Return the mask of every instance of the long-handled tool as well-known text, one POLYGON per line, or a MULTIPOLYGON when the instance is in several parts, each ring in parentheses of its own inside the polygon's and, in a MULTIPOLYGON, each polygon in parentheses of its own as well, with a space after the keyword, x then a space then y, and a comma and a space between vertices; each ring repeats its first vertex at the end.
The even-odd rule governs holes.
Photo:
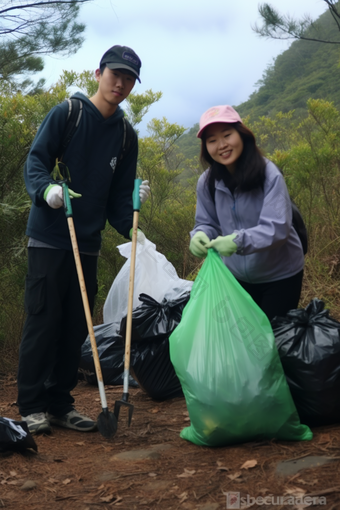
POLYGON ((81 262, 79 252, 73 221, 73 215, 67 181, 66 179, 62 181, 57 181, 63 188, 64 209, 68 224, 72 246, 78 277, 83 303, 90 340, 100 395, 102 410, 97 419, 97 426, 100 433, 107 439, 113 437, 117 430, 117 420, 114 414, 108 410, 102 374, 94 332, 92 320, 81 262))
POLYGON ((128 407, 128 427, 131 423, 134 406, 128 402, 129 396, 129 380, 130 358, 131 337, 132 323, 133 299, 136 254, 137 238, 138 221, 141 204, 139 193, 139 188, 142 182, 142 179, 135 179, 133 195, 133 230, 132 237, 131 258, 129 282, 128 304, 126 326, 125 346, 124 369, 123 392, 122 399, 115 402, 114 414, 117 420, 119 416, 120 408, 124 406, 128 407))

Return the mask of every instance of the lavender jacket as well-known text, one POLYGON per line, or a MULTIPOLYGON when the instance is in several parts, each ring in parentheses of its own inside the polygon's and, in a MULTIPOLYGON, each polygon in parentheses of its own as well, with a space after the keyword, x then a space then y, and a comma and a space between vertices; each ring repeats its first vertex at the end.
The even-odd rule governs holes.
POLYGON ((200 176, 197 186, 197 201, 195 227, 190 233, 191 237, 198 231, 204 231, 210 239, 235 233, 238 235, 234 240, 238 247, 237 252, 229 257, 223 257, 223 261, 237 279, 250 283, 264 283, 284 279, 294 275, 302 270, 304 266, 304 256, 300 240, 292 224, 292 210, 289 194, 282 174, 272 162, 266 159, 266 175, 263 190, 259 188, 247 192, 243 192, 236 188, 233 195, 222 181, 215 181, 215 203, 209 191, 206 181, 208 169, 200 176))

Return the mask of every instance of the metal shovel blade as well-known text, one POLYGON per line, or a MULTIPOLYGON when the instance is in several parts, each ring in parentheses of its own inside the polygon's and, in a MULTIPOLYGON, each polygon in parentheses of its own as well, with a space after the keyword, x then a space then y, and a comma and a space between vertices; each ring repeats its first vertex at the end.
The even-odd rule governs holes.
POLYGON ((119 421, 118 420, 120 409, 123 406, 127 406, 128 408, 128 426, 130 426, 134 409, 134 405, 130 403, 126 400, 122 399, 115 402, 114 415, 117 421, 119 421))
POLYGON ((108 408, 103 408, 102 412, 98 415, 97 422, 97 426, 100 433, 107 439, 112 438, 115 434, 117 430, 117 421, 116 417, 113 413, 108 411, 108 408))

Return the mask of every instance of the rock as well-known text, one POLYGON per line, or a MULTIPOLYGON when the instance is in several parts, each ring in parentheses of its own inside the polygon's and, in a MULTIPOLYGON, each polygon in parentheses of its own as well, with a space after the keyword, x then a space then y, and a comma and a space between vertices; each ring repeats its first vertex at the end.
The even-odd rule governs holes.
POLYGON ((162 444, 160 445, 154 445, 147 449, 129 450, 131 451, 122 452, 115 455, 109 460, 114 461, 119 460, 128 461, 136 461, 141 460, 160 459, 160 452, 172 447, 167 444, 162 444))
POLYGON ((22 486, 21 485, 20 490, 22 490, 26 491, 34 489, 38 485, 32 480, 26 480, 22 486))

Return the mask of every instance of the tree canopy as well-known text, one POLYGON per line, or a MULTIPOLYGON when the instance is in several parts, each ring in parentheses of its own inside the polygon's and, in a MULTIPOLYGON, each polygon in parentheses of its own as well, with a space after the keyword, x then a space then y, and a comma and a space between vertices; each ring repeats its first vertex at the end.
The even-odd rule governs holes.
POLYGON ((43 69, 43 60, 42 56, 52 54, 64 57, 76 52, 81 46, 84 40, 83 33, 85 29, 85 25, 77 22, 80 6, 92 0, 59 0, 53 1, 49 0, 32 2, 28 2, 24 0, 4 0, 0 8, 0 81, 9 83, 13 86, 17 85, 22 89, 32 84, 28 79, 19 84, 17 83, 19 76, 37 72, 43 69))
MULTIPOLYGON (((296 39, 319 42, 330 44, 340 44, 339 40, 325 36, 324 38, 324 34, 318 33, 318 23, 313 21, 309 15, 305 15, 302 19, 297 20, 288 15, 282 15, 269 4, 265 3, 260 5, 258 10, 263 22, 262 26, 254 25, 253 30, 259 35, 263 37, 277 39, 296 39), (308 33, 308 28, 313 28, 313 34, 308 33)), ((323 0, 327 6, 329 11, 338 30, 340 31, 340 2, 335 0, 323 0)))

